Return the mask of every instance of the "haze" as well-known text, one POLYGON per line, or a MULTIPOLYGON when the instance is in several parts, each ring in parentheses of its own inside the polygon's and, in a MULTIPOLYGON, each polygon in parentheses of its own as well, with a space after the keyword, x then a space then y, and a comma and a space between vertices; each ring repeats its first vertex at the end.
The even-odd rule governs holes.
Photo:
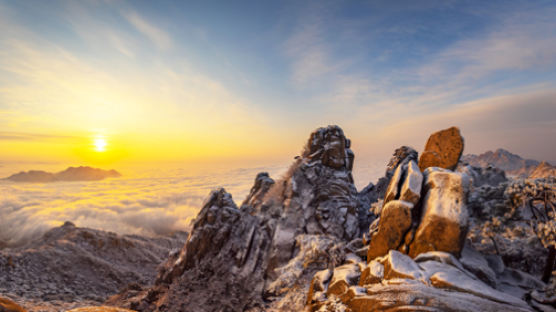
POLYGON ((357 165, 385 161, 395 148, 405 143, 420 150, 430 131, 457 124, 466 138, 466 153, 478 153, 501 147, 528 158, 556 161, 556 5, 550 1, 501 1, 452 3, 443 1, 346 3, 332 2, 285 3, 249 2, 211 2, 89 1, 0 1, 0 161, 7 163, 15 161, 41 161, 68 164, 113 166, 135 162, 162 164, 170 162, 191 163, 250 164, 287 163, 297 154, 310 131, 321 125, 340 124, 353 142, 357 165))

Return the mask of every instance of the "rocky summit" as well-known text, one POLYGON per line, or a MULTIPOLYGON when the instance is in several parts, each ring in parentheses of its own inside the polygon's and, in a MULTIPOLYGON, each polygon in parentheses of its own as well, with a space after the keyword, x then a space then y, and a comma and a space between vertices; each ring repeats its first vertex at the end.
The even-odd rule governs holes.
MULTIPOLYGON (((282 177, 274 180, 266 171, 258 174, 247 197, 239 206, 223 187, 211 192, 193 221, 185 243, 178 249, 171 249, 167 259, 155 271, 153 266, 165 250, 159 250, 151 261, 137 262, 128 260, 129 255, 143 259, 145 249, 154 250, 150 244, 84 230, 78 231, 71 223, 52 231, 45 239, 78 255, 86 252, 101 255, 114 244, 124 246, 125 253, 120 262, 107 256, 97 275, 106 282, 101 294, 113 293, 101 306, 90 307, 92 301, 82 301, 80 306, 63 305, 78 311, 421 311, 552 311, 556 308, 556 288, 553 253, 556 228, 554 221, 554 177, 512 181, 500 168, 475 166, 459 161, 463 150, 463 139, 458 128, 453 127, 431 135, 421 156, 411 147, 403 146, 395 150, 382 178, 358 192, 353 183, 352 170, 355 159, 350 141, 338 125, 316 129, 310 136, 301 153, 282 177), (122 269, 135 266, 152 270, 140 278, 140 268, 129 272, 122 269), (81 250, 74 249, 76 239, 81 250), (115 286, 125 286, 116 293, 115 286)), ((34 257, 42 257, 50 249, 38 246, 39 250, 5 251, 1 266, 20 268, 20 284, 34 279, 21 272, 35 270, 34 257)), ((13 284, 5 290, 19 294, 9 298, 25 300, 23 307, 30 306, 32 287, 14 285, 14 275, 4 275, 13 284)), ((70 284, 71 278, 61 272, 60 283, 67 283, 68 290, 102 286, 95 283, 70 284)), ((54 286, 42 295, 57 296, 65 290, 53 274, 54 286)), ((97 263, 90 259, 94 267, 86 266, 73 274, 93 274, 97 263)), ((43 262, 45 273, 58 266, 45 258, 43 262)), ((74 296, 66 300, 81 300, 74 296)))

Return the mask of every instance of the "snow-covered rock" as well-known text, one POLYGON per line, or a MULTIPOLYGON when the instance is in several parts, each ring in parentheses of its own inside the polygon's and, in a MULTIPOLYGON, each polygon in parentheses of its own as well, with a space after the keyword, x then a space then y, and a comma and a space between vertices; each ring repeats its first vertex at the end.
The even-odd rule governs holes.
POLYGON ((409 249, 409 255, 414 257, 421 253, 429 251, 445 251, 453 254, 459 256, 467 233, 468 225, 468 214, 466 206, 465 186, 461 175, 450 171, 433 167, 426 170, 424 174, 425 178, 424 185, 425 195, 423 199, 422 216, 414 238, 409 249))
POLYGON ((411 213, 412 215, 413 204, 409 202, 398 200, 393 200, 388 202, 382 210, 377 232, 373 234, 370 241, 367 256, 367 260, 370 261, 378 257, 385 255, 389 250, 398 248, 403 241, 404 235, 409 229, 412 223, 411 213))

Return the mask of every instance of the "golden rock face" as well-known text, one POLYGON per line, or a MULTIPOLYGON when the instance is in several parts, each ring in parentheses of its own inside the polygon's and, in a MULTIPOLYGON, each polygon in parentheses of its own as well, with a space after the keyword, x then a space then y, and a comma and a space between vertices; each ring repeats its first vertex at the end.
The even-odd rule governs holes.
POLYGON ((427 142, 424 150, 419 159, 419 168, 423 171, 429 167, 438 167, 453 170, 455 169, 462 154, 464 147, 464 140, 460 133, 459 127, 452 127, 431 134, 427 142))

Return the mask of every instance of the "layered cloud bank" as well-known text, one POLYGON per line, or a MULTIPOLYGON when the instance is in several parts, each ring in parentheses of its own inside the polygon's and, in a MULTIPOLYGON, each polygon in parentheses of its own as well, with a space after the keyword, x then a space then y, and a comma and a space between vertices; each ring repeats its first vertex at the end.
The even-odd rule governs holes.
POLYGON ((134 233, 148 235, 166 234, 173 231, 186 229, 191 218, 195 216, 205 197, 215 187, 222 186, 229 190, 240 200, 247 194, 257 172, 266 170, 274 174, 282 171, 278 168, 257 168, 226 170, 215 170, 201 174, 193 174, 184 169, 178 169, 146 172, 138 174, 125 175, 121 178, 90 182, 60 182, 53 184, 21 184, 8 181, 0 182, 0 222, 0 241, 9 244, 22 243, 41 234, 53 226, 58 226, 68 220, 80 226, 106 230, 122 233, 134 233))

